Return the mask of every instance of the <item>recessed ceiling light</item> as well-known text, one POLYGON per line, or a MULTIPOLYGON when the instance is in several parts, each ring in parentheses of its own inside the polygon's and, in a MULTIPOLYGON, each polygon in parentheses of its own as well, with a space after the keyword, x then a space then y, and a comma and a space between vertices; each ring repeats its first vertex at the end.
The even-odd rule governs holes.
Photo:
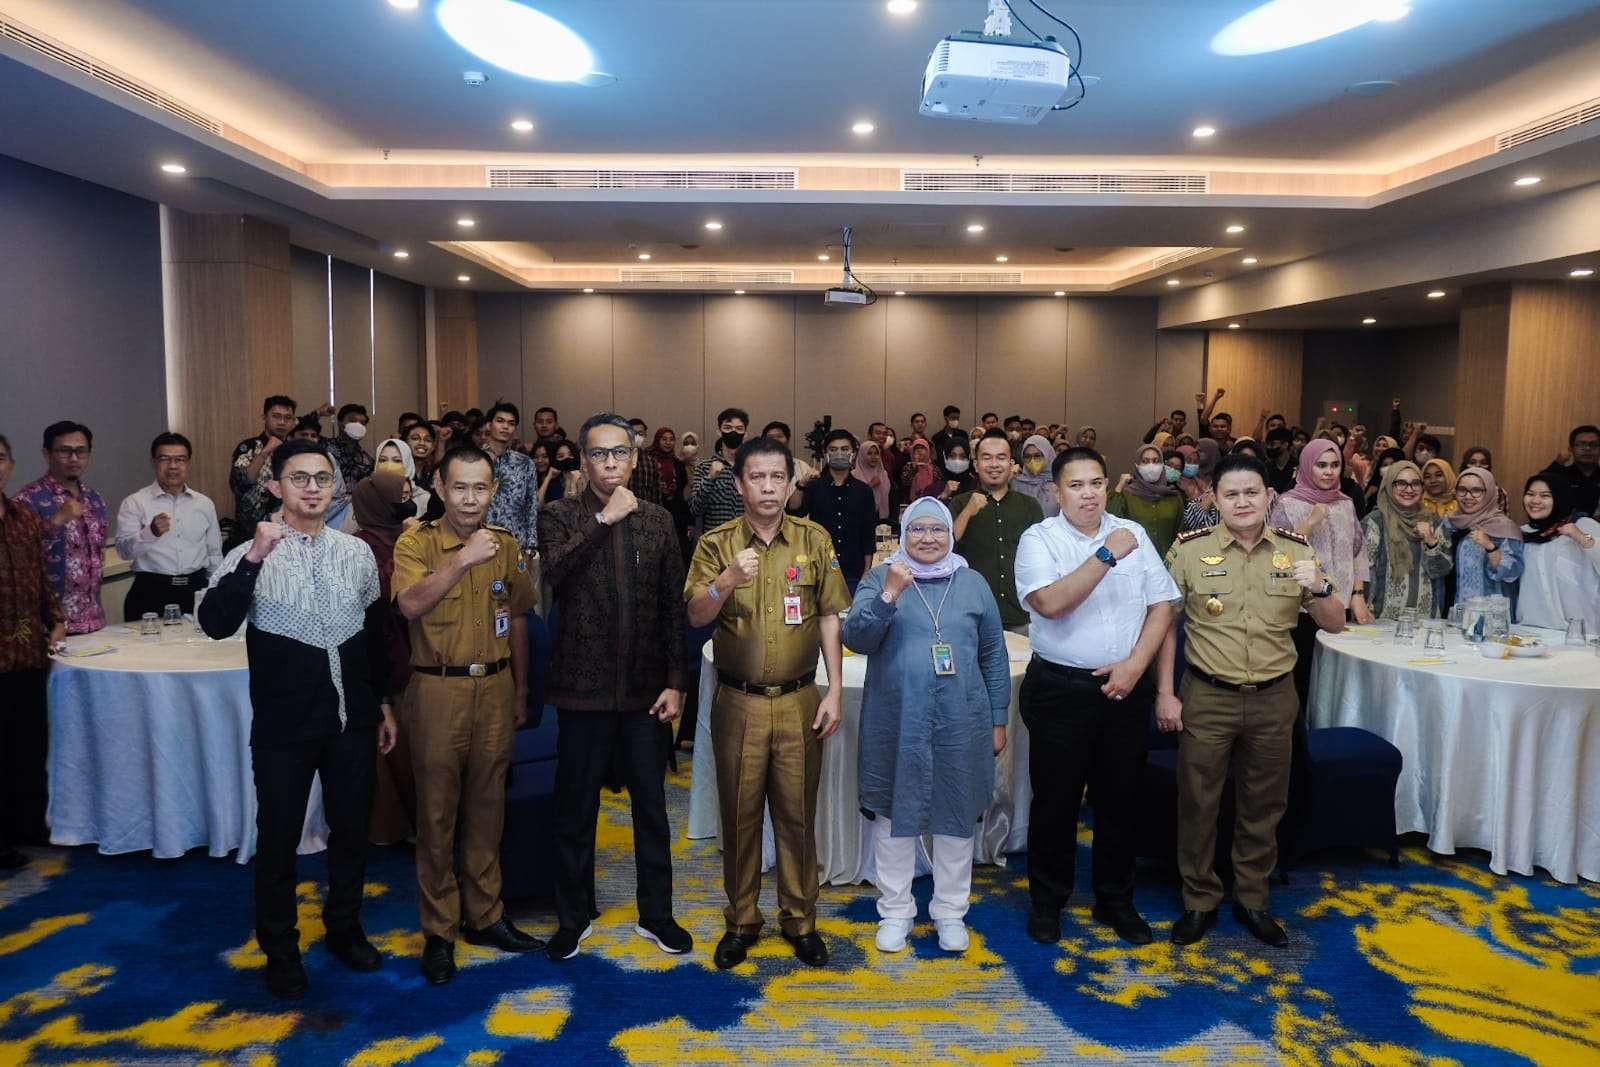
POLYGON ((887 0, 886 9, 892 15, 904 16, 912 13, 918 8, 918 0, 887 0))
POLYGON ((1005 263, 1009 261, 1009 257, 1005 255, 999 255, 994 258, 997 263, 1005 263))
POLYGON ((1179 279, 1173 278, 1166 281, 1167 285, 1173 287, 1178 286, 1182 283, 1179 279))
POLYGON ((414 10, 418 5, 419 0, 387 0, 391 7, 403 10, 414 10))
POLYGON ((1377 322, 1376 318, 1372 317, 1367 317, 1362 319, 1362 325, 1373 325, 1377 322))
POLYGON ((1380 79, 1375 79, 1354 83, 1346 87, 1345 92, 1352 95, 1371 97, 1381 95, 1395 88, 1397 84, 1394 80, 1380 79))
POLYGON ((405 259, 409 258, 409 252, 403 249, 392 252, 395 259, 405 259))
POLYGON ((458 227, 467 228, 471 228, 475 226, 475 220, 469 217, 462 217, 457 220, 458 227))
POLYGON ((1515 178, 1514 185, 1520 187, 1526 187, 1536 185, 1542 181, 1542 177, 1531 175, 1515 178))
POLYGON ((967 225, 966 230, 969 233, 975 234, 984 232, 985 228, 983 224, 979 223, 972 223, 967 225))
POLYGON ((1236 322, 1232 322, 1227 324, 1227 328, 1231 330, 1236 330, 1241 328, 1241 324, 1236 322))
POLYGON ((441 0, 435 15, 450 38, 476 56, 504 70, 538 80, 565 82, 579 81, 594 70, 594 56, 582 38, 562 22, 542 12, 510 0, 441 0))
POLYGON ((647 253, 639 253, 637 258, 641 261, 647 261, 651 259, 651 254, 646 252, 647 253))
POLYGON ((1576 268, 1569 272, 1569 277, 1578 278, 1584 278, 1592 276, 1595 272, 1592 268, 1576 268))
POLYGON ((824 262, 829 261, 830 257, 828 254, 819 254, 816 260, 824 262))
POLYGON ((1214 127, 1207 125, 1202 125, 1193 129, 1192 136, 1196 138, 1208 138, 1214 136, 1217 131, 1214 127))
POLYGON ((1426 294, 1428 299, 1439 299, 1444 297, 1448 294, 1443 290, 1432 290, 1426 294))
POLYGON ((531 120, 523 119, 516 119, 511 122, 511 128, 517 132, 529 132, 533 130, 534 124, 531 120))
POLYGON ((1267 0, 1227 25, 1212 38, 1211 51, 1221 55, 1253 55, 1287 49, 1340 34, 1374 21, 1394 21, 1410 13, 1409 5, 1401 0, 1347 0, 1336 4, 1321 0, 1267 0))
POLYGON ((1052 293, 1056 297, 1064 297, 1067 292, 1059 290, 1052 293))
POLYGON ((174 162, 170 162, 161 165, 161 170, 167 174, 178 175, 186 174, 187 169, 184 165, 174 162))
POLYGON ((734 295, 744 295, 746 291, 743 289, 734 289, 734 295))
POLYGON ((704 228, 711 231, 719 231, 723 228, 723 224, 719 221, 711 220, 704 223, 704 228))
POLYGON ((900 296, 906 296, 906 291, 901 290, 897 290, 893 295, 900 296))
POLYGON ((594 288, 587 287, 582 290, 585 294, 591 294, 595 292, 594 288))
POLYGON ((851 126, 852 132, 858 135, 865 135, 870 134, 875 130, 875 125, 868 121, 858 121, 851 126))
POLYGON ((1257 257, 1250 256, 1242 258, 1241 263, 1246 266, 1255 265, 1258 261, 1257 257))
POLYGON ((461 283, 465 283, 470 282, 471 279, 469 275, 465 274, 461 274, 457 276, 457 281, 461 283))
POLYGON ((1227 234, 1234 235, 1245 232, 1245 227, 1241 224, 1231 224, 1226 227, 1225 231, 1227 234))

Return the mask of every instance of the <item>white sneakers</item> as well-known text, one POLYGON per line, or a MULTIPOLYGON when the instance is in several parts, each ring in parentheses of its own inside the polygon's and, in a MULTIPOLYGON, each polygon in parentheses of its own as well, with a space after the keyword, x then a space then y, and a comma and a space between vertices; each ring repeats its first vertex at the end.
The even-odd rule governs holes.
POLYGON ((908 936, 913 928, 914 919, 886 918, 880 920, 878 932, 876 936, 876 947, 881 951, 889 953, 899 952, 906 948, 908 936))
POLYGON ((942 919, 935 922, 940 948, 946 952, 959 953, 967 950, 970 942, 967 929, 962 919, 942 919))
MULTIPOLYGON (((876 937, 876 946, 881 952, 892 953, 904 950, 914 925, 914 919, 883 918, 879 922, 879 928, 876 937)), ((939 946, 943 951, 960 954, 968 949, 970 942, 968 931, 962 919, 943 919, 935 922, 939 946)))

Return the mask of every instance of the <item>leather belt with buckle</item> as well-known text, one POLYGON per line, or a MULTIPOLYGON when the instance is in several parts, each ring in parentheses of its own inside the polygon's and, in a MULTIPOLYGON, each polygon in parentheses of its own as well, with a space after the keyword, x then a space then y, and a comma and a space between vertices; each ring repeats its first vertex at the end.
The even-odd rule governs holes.
POLYGON ((475 663, 463 666, 414 666, 415 671, 433 676, 481 678, 491 676, 506 668, 510 662, 507 657, 493 663, 475 663))
POLYGON ((779 684, 764 684, 747 682, 719 669, 717 675, 720 684, 753 695, 765 697, 770 699, 793 693, 812 684, 815 680, 816 674, 815 669, 791 681, 779 684))
POLYGON ((1224 681, 1204 672, 1189 664, 1187 670, 1199 680, 1214 687, 1228 691, 1243 694, 1253 694, 1270 687, 1290 677, 1292 672, 1287 673, 1253 684, 1240 684, 1224 681))

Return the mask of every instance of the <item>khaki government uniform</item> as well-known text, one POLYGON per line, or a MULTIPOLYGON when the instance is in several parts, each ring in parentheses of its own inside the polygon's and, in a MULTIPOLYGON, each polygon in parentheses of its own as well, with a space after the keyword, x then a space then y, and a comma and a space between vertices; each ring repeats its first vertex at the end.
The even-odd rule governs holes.
POLYGON ((1235 771, 1236 819, 1232 851, 1236 902, 1249 910, 1266 910, 1269 877, 1276 863, 1276 830, 1287 804, 1294 725, 1300 708, 1291 676, 1297 659, 1293 636, 1301 609, 1314 599, 1292 576, 1293 562, 1318 558, 1307 541, 1295 533, 1268 527, 1254 549, 1247 553, 1224 525, 1181 534, 1165 560, 1183 598, 1187 670, 1179 688, 1183 723, 1178 762, 1178 861, 1186 910, 1215 910, 1222 900, 1222 885, 1214 869, 1219 802, 1230 763, 1235 771), (1220 685, 1201 679, 1196 670, 1213 677, 1220 685))
POLYGON ((711 719, 722 827, 727 930, 748 935, 758 933, 764 920, 758 905, 761 883, 763 808, 770 803, 777 853, 777 894, 783 931, 794 936, 814 932, 818 879, 815 826, 821 743, 811 727, 821 699, 813 678, 790 693, 778 695, 777 688, 816 672, 821 645, 820 617, 847 611, 851 601, 828 531, 814 522, 786 514, 771 544, 764 544, 744 517, 719 525, 701 537, 686 575, 685 601, 702 594, 745 548, 755 548, 761 559, 759 574, 723 598, 712 643, 719 677, 711 719), (802 624, 790 625, 784 622, 784 599, 792 585, 801 599, 802 624), (772 688, 772 695, 754 695, 722 683, 723 675, 772 688), (791 582, 786 573, 792 566, 798 574, 791 582))
MULTIPOLYGON (((515 684, 510 668, 511 622, 536 605, 539 595, 515 537, 506 529, 488 525, 501 542, 497 558, 472 568, 426 615, 409 623, 413 675, 401 704, 401 728, 409 740, 417 794, 416 856, 422 931, 454 943, 463 917, 471 929, 483 929, 502 916, 500 860, 506 782, 515 727, 515 684), (468 669, 472 674, 454 677, 425 673, 439 667, 468 669), (496 635, 496 613, 507 611, 506 633, 496 635), (458 888, 455 859, 459 824, 460 876, 458 888)), ((445 520, 423 523, 396 539, 391 587, 394 598, 444 566, 464 545, 445 520)))

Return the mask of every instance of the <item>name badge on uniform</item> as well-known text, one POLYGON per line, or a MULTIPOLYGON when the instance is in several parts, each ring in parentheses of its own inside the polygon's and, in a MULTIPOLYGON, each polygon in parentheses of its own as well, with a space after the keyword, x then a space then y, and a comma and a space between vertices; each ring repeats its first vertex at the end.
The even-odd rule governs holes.
POLYGON ((496 608, 494 619, 494 632, 497 637, 507 636, 509 633, 509 612, 507 608, 503 607, 496 608))
POLYGON ((797 593, 792 592, 785 595, 783 599, 784 615, 784 624, 794 626, 801 625, 803 621, 801 596, 797 593))
POLYGON ((956 672, 952 646, 947 643, 933 643, 931 649, 935 676, 954 676, 956 672))

